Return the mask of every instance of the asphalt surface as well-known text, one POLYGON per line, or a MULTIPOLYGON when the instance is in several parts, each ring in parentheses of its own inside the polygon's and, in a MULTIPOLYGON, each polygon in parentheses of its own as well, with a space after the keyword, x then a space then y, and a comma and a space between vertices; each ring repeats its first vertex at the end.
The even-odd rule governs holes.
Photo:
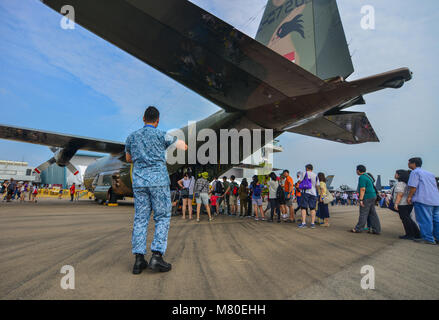
MULTIPOLYGON (((245 299, 439 299, 439 246, 425 245, 398 239, 404 230, 397 214, 380 208, 379 213, 383 229, 382 235, 348 233, 347 230, 355 225, 359 209, 355 207, 330 208, 332 225, 328 228, 300 229, 294 224, 280 224, 221 216, 209 223, 204 215, 201 222, 183 220, 179 217, 172 217, 166 260, 174 265, 170 273, 153 273, 146 271, 139 275, 132 275, 131 233, 134 209, 131 203, 123 203, 117 207, 105 207, 88 200, 72 203, 66 200, 41 199, 39 203, 0 203, 0 299, 245 299), (360 284, 363 276, 360 271, 363 265, 372 265, 375 271, 375 290, 363 290, 360 284), (75 290, 65 290, 60 287, 63 265, 73 265, 75 273, 75 290)), ((154 227, 151 223, 147 244, 150 245, 154 227)))

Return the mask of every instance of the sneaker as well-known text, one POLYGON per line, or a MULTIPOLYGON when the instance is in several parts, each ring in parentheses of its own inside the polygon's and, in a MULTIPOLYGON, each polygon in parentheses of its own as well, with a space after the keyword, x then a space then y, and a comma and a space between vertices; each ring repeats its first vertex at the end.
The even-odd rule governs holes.
POLYGON ((315 224, 311 224, 310 227, 311 229, 315 229, 315 224))
POLYGON ((197 222, 200 222, 200 219, 197 219, 197 222))
POLYGON ((259 221, 259 217, 258 219, 256 216, 255 221, 259 221))
POLYGON ((418 243, 427 244, 433 245, 437 245, 436 242, 432 242, 422 239, 415 239, 414 241, 418 243))
POLYGON ((308 226, 306 224, 302 223, 301 223, 297 226, 300 228, 305 228, 308 226))
POLYGON ((214 220, 215 219, 211 218, 210 217, 209 222, 214 220))
POLYGON ((399 236, 399 239, 406 240, 408 240, 410 237, 406 235, 402 236, 399 236))

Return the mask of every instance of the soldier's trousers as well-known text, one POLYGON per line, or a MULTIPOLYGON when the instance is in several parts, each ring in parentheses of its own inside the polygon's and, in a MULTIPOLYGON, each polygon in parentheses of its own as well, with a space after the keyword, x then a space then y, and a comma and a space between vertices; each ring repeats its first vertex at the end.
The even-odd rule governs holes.
POLYGON ((154 213, 155 231, 153 240, 151 246, 151 251, 157 251, 163 254, 165 253, 167 246, 167 241, 171 215, 171 203, 170 190, 169 186, 163 186, 159 187, 154 187, 134 188, 134 194, 135 212, 132 237, 132 253, 146 254, 146 245, 148 224, 150 220, 151 211, 155 212, 154 213))

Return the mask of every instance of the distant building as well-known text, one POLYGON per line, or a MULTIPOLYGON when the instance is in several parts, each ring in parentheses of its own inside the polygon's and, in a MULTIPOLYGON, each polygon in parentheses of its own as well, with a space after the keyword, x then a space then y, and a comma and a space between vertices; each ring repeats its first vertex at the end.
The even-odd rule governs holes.
POLYGON ((45 185, 52 185, 59 186, 65 188, 69 187, 74 183, 77 185, 83 185, 83 178, 85 171, 89 165, 97 160, 103 157, 99 155, 77 154, 69 161, 78 169, 79 173, 75 176, 65 167, 60 167, 54 163, 41 173, 41 183, 45 185))
POLYGON ((40 182, 40 176, 33 171, 33 167, 29 166, 27 162, 20 162, 14 161, 0 160, 0 182, 11 179, 12 178, 17 181, 28 181, 38 183, 40 182))

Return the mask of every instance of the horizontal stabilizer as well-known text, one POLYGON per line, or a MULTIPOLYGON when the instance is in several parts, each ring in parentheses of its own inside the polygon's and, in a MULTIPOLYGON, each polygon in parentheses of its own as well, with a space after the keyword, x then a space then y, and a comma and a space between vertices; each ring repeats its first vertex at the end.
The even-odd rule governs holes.
POLYGON ((328 140, 348 144, 358 144, 368 142, 380 142, 374 131, 365 114, 360 112, 341 112, 331 115, 327 115, 310 121, 306 123, 288 130, 290 132, 328 140))
POLYGON ((77 150, 83 150, 95 152, 108 153, 115 154, 123 152, 125 147, 124 143, 78 136, 56 133, 47 131, 9 126, 0 124, 0 139, 4 139, 43 145, 51 147, 69 148, 77 150))

